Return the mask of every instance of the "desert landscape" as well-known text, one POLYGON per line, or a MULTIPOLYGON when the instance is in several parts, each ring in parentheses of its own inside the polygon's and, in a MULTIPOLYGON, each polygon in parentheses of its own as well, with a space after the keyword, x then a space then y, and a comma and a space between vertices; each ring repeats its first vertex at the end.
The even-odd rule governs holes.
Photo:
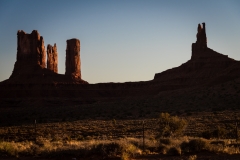
POLYGON ((81 78, 80 40, 75 38, 67 41, 65 67, 65 74, 58 74, 58 58, 57 45, 47 45, 47 55, 45 51, 44 38, 35 30, 29 34, 19 29, 17 36, 17 58, 10 78, 0 82, 0 160, 20 159, 24 160, 33 159, 124 159, 177 159, 186 159, 190 160, 201 159, 240 159, 239 134, 238 126, 239 122, 240 86, 240 62, 230 58, 211 49, 207 46, 206 26, 203 22, 197 26, 196 42, 192 44, 192 54, 190 60, 177 67, 155 74, 154 79, 149 81, 117 83, 105 83, 91 84, 81 78))

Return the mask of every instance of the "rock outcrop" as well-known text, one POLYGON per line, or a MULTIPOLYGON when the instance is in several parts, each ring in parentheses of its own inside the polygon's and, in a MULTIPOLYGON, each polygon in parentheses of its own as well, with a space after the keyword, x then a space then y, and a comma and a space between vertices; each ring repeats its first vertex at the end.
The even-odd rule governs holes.
POLYGON ((55 46, 53 46, 49 44, 48 43, 47 50, 47 69, 48 69, 56 73, 58 73, 58 57, 57 48, 56 44, 53 45, 55 46))
POLYGON ((66 57, 66 68, 65 75, 70 76, 75 79, 81 79, 81 70, 80 65, 81 67, 80 56, 80 41, 77 39, 69 39, 71 40, 67 40, 66 57))
POLYGON ((47 67, 46 64, 46 54, 43 37, 34 29, 30 35, 21 30, 16 34, 18 35, 17 42, 17 57, 12 74, 9 79, 3 83, 10 84, 32 84, 36 85, 43 84, 43 85, 60 83, 77 84, 88 84, 87 82, 81 79, 80 64, 80 41, 77 39, 67 40, 66 61, 66 75, 58 74, 58 57, 57 48, 56 44, 47 46, 47 67))
POLYGON ((205 23, 202 23, 202 27, 201 24, 198 24, 198 28, 197 31, 198 31, 196 36, 197 40, 196 43, 192 43, 192 57, 194 57, 197 53, 206 51, 207 47, 207 43, 206 30, 205 23))
POLYGON ((239 75, 237 74, 240 70, 239 62, 234 60, 230 58, 226 55, 221 54, 207 47, 207 40, 205 24, 204 22, 203 25, 204 26, 198 25, 197 39, 196 43, 192 43, 192 55, 190 60, 178 67, 170 69, 160 73, 155 74, 154 81, 158 81, 158 83, 165 87, 174 85, 177 87, 183 87, 187 88, 188 87, 205 85, 210 84, 215 84, 219 83, 223 81, 227 81, 231 79, 235 79, 239 75), (229 72, 229 68, 231 68, 231 73, 229 72), (225 72, 225 76, 223 76, 223 72, 225 72))
POLYGON ((46 66, 46 55, 43 37, 41 36, 40 35, 37 30, 33 30, 31 34, 26 34, 24 31, 20 30, 19 30, 17 34, 17 60, 15 63, 14 69, 12 74, 10 77, 10 78, 14 77, 18 75, 25 74, 29 73, 29 69, 30 70, 34 69, 35 66, 40 66, 38 67, 45 68, 46 66))

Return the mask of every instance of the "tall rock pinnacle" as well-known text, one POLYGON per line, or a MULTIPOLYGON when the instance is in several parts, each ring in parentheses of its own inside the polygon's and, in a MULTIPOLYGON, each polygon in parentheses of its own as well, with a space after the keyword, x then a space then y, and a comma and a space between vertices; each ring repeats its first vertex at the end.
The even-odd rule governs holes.
POLYGON ((201 24, 198 24, 198 26, 197 31, 198 31, 196 36, 197 40, 196 43, 192 43, 192 54, 193 56, 199 52, 201 52, 206 51, 207 47, 207 41, 206 32, 205 23, 202 23, 202 27, 201 24))
POLYGON ((69 39, 71 40, 67 40, 66 57, 66 68, 65 75, 70 76, 73 78, 77 79, 81 79, 81 72, 80 51, 80 41, 77 39, 69 39))
POLYGON ((53 46, 49 44, 48 43, 47 50, 47 69, 48 69, 56 73, 58 73, 58 57, 57 48, 56 44, 53 45, 55 46, 53 46))

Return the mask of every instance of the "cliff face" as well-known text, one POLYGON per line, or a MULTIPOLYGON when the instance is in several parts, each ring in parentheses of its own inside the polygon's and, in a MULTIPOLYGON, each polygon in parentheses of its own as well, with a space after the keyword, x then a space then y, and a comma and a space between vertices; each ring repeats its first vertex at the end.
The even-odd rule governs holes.
POLYGON ((47 69, 48 69, 56 73, 58 73, 58 58, 57 47, 55 43, 54 46, 51 46, 50 43, 47 47, 47 69))
POLYGON ((33 30, 31 34, 26 34, 24 31, 20 30, 19 30, 17 34, 17 46, 18 44, 17 51, 17 60, 15 63, 15 64, 12 75, 11 74, 10 78, 21 75, 25 75, 31 72, 37 66, 43 68, 47 67, 46 66, 46 56, 44 42, 43 37, 35 30, 33 30))
POLYGON ((80 57, 80 41, 77 39, 69 39, 71 40, 67 40, 66 57, 66 70, 65 75, 70 76, 73 78, 80 79, 81 79, 81 71, 80 64, 81 66, 80 57))

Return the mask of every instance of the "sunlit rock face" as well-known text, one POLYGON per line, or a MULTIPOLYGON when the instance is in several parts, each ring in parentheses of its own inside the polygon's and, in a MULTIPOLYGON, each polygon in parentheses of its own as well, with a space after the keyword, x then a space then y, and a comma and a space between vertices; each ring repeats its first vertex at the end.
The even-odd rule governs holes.
POLYGON ((53 46, 49 44, 48 43, 47 50, 47 69, 48 69, 56 73, 58 73, 58 57, 57 48, 56 44, 53 45, 55 46, 53 46))
POLYGON ((39 34, 37 30, 33 30, 31 34, 28 34, 21 30, 19 30, 17 34, 17 57, 12 74, 8 80, 4 83, 15 84, 29 84, 40 85, 38 84, 44 85, 55 84, 53 85, 60 84, 88 84, 87 82, 81 79, 80 58, 80 40, 76 39, 67 40, 66 59, 66 75, 58 74, 58 55, 57 48, 56 44, 47 46, 47 64, 46 61, 46 54, 43 37, 39 34))
POLYGON ((41 37, 37 30, 33 30, 31 34, 27 34, 23 31, 21 30, 17 32, 18 37, 18 41, 17 56, 17 61, 24 61, 28 59, 31 60, 32 63, 37 64, 43 67, 44 69, 46 66, 46 56, 44 42, 42 35, 41 37))
POLYGON ((66 68, 65 75, 70 76, 73 78, 77 79, 81 79, 81 70, 80 65, 81 67, 80 56, 80 41, 77 39, 69 39, 71 40, 67 40, 66 57, 66 68))
POLYGON ((17 34, 17 60, 15 63, 14 69, 12 74, 9 78, 14 77, 18 75, 25 74, 28 70, 32 70, 37 66, 44 68, 46 67, 46 55, 43 37, 41 36, 40 35, 37 30, 33 30, 31 34, 28 34, 21 30, 19 30, 17 34))

